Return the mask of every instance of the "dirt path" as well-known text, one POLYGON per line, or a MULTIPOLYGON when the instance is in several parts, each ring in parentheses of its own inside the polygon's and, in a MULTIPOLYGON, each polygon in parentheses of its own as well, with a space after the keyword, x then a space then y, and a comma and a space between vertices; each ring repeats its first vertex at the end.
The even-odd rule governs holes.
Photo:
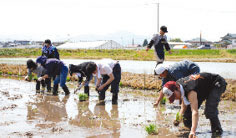
MULTIPOLYGON (((151 92, 144 91, 138 92, 131 89, 122 88, 119 98, 118 105, 112 105, 110 92, 107 92, 107 97, 105 103, 99 103, 96 91, 92 91, 89 101, 79 103, 77 95, 71 94, 68 98, 61 94, 58 97, 46 95, 35 95, 35 84, 32 82, 27 82, 19 80, 7 79, 2 78, 0 81, 0 112, 1 116, 0 125, 0 136, 3 137, 82 137, 144 137, 156 137, 154 136, 148 136, 145 130, 145 126, 152 124, 156 124, 159 129, 158 137, 180 137, 187 135, 187 131, 183 130, 182 126, 178 128, 173 126, 172 123, 178 110, 176 106, 168 104, 154 109, 152 105, 155 99, 151 94, 151 92)), ((225 130, 223 137, 236 137, 236 108, 235 103, 227 101, 220 102, 220 118, 222 122, 223 129, 225 130)), ((199 137, 206 137, 211 136, 209 122, 202 114, 197 132, 199 137)), ((74 87, 69 87, 72 92, 74 87)), ((203 105, 201 112, 201 114, 204 108, 203 105)))

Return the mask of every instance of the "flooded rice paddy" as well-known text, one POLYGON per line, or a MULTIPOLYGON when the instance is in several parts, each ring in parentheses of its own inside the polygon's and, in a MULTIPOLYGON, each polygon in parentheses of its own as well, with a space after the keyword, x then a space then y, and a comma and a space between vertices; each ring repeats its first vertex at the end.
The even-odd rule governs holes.
MULTIPOLYGON (((169 104, 155 108, 151 105, 155 101, 155 97, 151 96, 149 92, 145 91, 137 92, 130 89, 122 88, 119 96, 118 105, 112 105, 110 92, 108 90, 105 103, 98 101, 98 94, 91 88, 92 92, 89 101, 79 102, 77 95, 73 94, 65 97, 63 93, 58 96, 52 96, 44 94, 35 94, 35 83, 12 79, 0 78, 0 113, 1 117, 0 124, 0 136, 3 137, 82 137, 154 137, 183 137, 188 135, 188 131, 184 128, 182 123, 179 127, 175 127, 172 123, 179 108, 178 106, 169 104), (150 124, 156 124, 159 130, 159 134, 157 135, 149 136, 146 132, 144 127, 150 124)), ((234 102, 226 101, 222 101, 219 108, 220 114, 220 118, 224 132, 223 137, 236 137, 236 106, 234 102)), ((202 115, 204 107, 202 105, 200 112, 201 114, 199 124, 197 131, 199 137, 211 137, 209 121, 202 115)), ((70 92, 74 90, 74 86, 70 86, 70 92)))

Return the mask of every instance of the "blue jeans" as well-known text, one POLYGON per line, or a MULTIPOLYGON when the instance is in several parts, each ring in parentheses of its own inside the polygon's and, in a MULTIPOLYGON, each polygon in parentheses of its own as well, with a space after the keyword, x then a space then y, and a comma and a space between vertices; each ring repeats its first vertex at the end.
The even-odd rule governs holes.
POLYGON ((68 68, 64 65, 63 65, 61 70, 60 75, 57 75, 54 81, 54 85, 56 85, 60 83, 61 88, 62 87, 66 86, 67 75, 68 73, 68 68))

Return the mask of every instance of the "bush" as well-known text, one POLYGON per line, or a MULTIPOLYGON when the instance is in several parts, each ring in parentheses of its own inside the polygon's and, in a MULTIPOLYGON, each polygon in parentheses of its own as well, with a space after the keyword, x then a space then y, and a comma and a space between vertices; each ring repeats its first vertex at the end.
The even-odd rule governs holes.
POLYGON ((150 124, 148 127, 147 125, 145 129, 146 131, 149 135, 154 135, 158 134, 158 132, 157 128, 155 124, 150 124))

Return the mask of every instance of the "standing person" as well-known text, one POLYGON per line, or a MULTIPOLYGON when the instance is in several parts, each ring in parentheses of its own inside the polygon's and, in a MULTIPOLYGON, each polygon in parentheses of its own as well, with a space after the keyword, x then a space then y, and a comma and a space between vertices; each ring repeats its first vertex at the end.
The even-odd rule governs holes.
POLYGON ((181 100, 183 101, 181 105, 180 113, 180 117, 185 119, 183 119, 183 121, 185 126, 191 129, 189 136, 190 137, 195 137, 196 135, 196 131, 198 123, 199 117, 198 109, 205 100, 206 100, 204 113, 207 119, 210 119, 211 129, 212 133, 217 135, 221 135, 223 132, 218 116, 218 107, 222 93, 224 93, 226 88, 227 84, 224 79, 220 75, 216 74, 206 73, 199 73, 201 74, 191 75, 189 76, 181 79, 176 82, 174 81, 170 81, 165 84, 163 90, 163 94, 167 96, 169 99, 170 103, 173 103, 175 99, 181 100))
MULTIPOLYGON (((49 59, 50 58, 55 58, 59 60, 60 60, 59 55, 59 54, 56 47, 52 45, 51 40, 47 39, 46 39, 43 45, 44 45, 42 48, 42 55, 40 56, 45 56, 49 59)), ((47 83, 47 87, 50 88, 50 89, 48 89, 48 92, 51 92, 51 82, 51 78, 50 77, 46 79, 45 80, 46 85, 47 83)), ((56 76, 52 76, 54 80, 55 77, 56 76)))
POLYGON ((171 53, 170 46, 169 46, 166 35, 164 34, 168 32, 166 26, 161 26, 160 30, 160 34, 156 34, 151 40, 147 46, 146 51, 147 51, 154 45, 155 50, 155 54, 157 62, 156 67, 159 64, 163 63, 164 61, 165 56, 164 51, 164 47, 165 45, 165 49, 169 52, 170 55, 171 53))
POLYGON ((37 79, 40 81, 47 78, 54 76, 56 76, 55 80, 54 81, 53 91, 53 95, 58 95, 58 85, 60 82, 60 85, 64 91, 65 93, 65 95, 69 95, 70 93, 67 86, 66 87, 66 82, 68 71, 68 69, 63 62, 59 60, 54 58, 50 59, 46 59, 48 58, 44 56, 41 56, 37 58, 36 63, 38 63, 42 65, 46 70, 46 72, 44 76, 37 79))
MULTIPOLYGON (((32 74, 33 73, 37 74, 37 78, 38 78, 44 75, 45 71, 46 71, 42 66, 38 66, 33 60, 29 59, 27 62, 27 77, 26 75, 25 80, 27 80, 27 81, 31 79, 30 77, 32 74)), ((44 80, 40 81, 36 80, 36 93, 40 93, 40 84, 42 84, 42 89, 44 92, 45 88, 45 82, 44 80)), ((50 86, 49 88, 47 84, 47 91, 48 90, 50 89, 51 91, 51 87, 50 86)))
MULTIPOLYGON (((197 74, 201 71, 200 70, 199 66, 195 63, 191 61, 187 60, 185 60, 176 63, 168 67, 162 64, 158 65, 157 66, 154 71, 161 79, 162 77, 162 86, 164 86, 166 82, 171 81, 176 81, 180 79, 188 76, 192 74, 197 74)), ((161 92, 154 106, 158 105, 161 100, 164 96, 161 92)))
POLYGON ((93 73, 96 74, 97 79, 96 90, 98 91, 99 95, 99 100, 104 100, 105 98, 105 93, 106 91, 109 87, 111 85, 112 100, 112 104, 117 104, 119 88, 119 84, 121 79, 121 69, 120 65, 118 61, 116 61, 109 59, 104 59, 97 63, 96 71, 93 73))
POLYGON ((47 39, 46 39, 44 43, 44 46, 42 48, 42 56, 46 56, 48 58, 55 58, 59 60, 60 60, 58 51, 56 47, 52 45, 51 40, 47 39))
POLYGON ((76 65, 70 64, 69 67, 69 72, 72 77, 75 72, 79 79, 78 82, 78 87, 75 92, 81 88, 83 85, 84 87, 84 93, 86 93, 89 97, 89 83, 90 81, 93 77, 93 72, 96 71, 96 67, 97 67, 96 63, 92 62, 84 62, 78 65, 76 65), (83 77, 86 77, 86 79, 83 83, 83 77))

